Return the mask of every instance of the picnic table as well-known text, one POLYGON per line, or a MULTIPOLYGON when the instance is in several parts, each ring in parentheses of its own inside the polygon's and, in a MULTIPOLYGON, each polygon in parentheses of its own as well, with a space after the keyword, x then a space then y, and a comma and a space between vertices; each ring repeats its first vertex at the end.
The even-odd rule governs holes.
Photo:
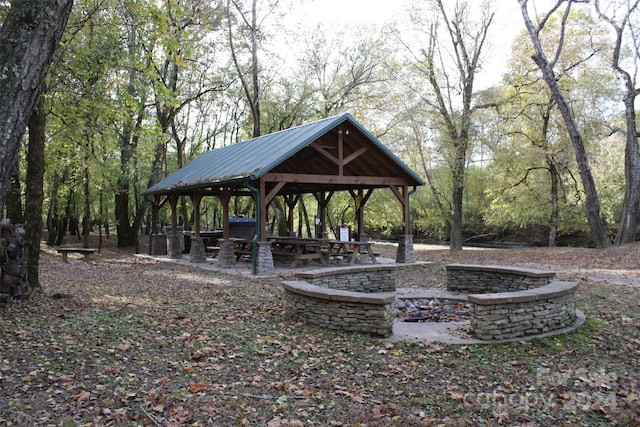
POLYGON ((251 255, 252 249, 252 240, 237 238, 231 238, 227 240, 233 241, 234 247, 234 252, 236 256, 236 261, 240 260, 244 256, 251 255))
POLYGON ((327 254, 323 250, 327 240, 308 238, 284 237, 273 236, 268 238, 272 245, 272 256, 276 259, 290 259, 292 268, 296 267, 301 262, 306 262, 310 260, 316 260, 322 263, 323 266, 328 266, 328 259, 327 254))
POLYGON ((373 243, 364 241, 353 241, 329 240, 326 242, 328 249, 328 257, 343 257, 349 260, 349 265, 354 265, 357 256, 368 255, 374 265, 378 263, 372 247, 373 243))
MULTIPOLYGON (((307 238, 276 236, 271 236, 266 239, 271 243, 271 250, 274 260, 284 260, 291 261, 290 267, 294 268, 300 264, 312 260, 318 261, 327 268, 330 259, 347 259, 349 266, 354 265, 358 256, 368 256, 374 265, 378 263, 372 247, 373 243, 369 242, 332 240, 313 238, 307 238)), ((252 240, 233 238, 228 240, 234 241, 234 252, 236 256, 236 262, 244 256, 251 256, 252 240)))

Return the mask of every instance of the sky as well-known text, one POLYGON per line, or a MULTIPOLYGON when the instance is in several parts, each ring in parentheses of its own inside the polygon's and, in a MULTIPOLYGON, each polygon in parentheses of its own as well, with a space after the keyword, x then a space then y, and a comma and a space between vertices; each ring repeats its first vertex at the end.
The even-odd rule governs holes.
MULTIPOLYGON (((302 2, 293 2, 296 4, 292 10, 289 19, 294 20, 290 25, 297 24, 308 28, 317 23, 334 24, 338 27, 374 25, 382 26, 395 20, 402 20, 407 1, 397 0, 306 0, 302 2)), ((495 17, 490 30, 489 38, 490 44, 485 52, 484 72, 478 76, 478 88, 491 86, 499 83, 507 63, 511 47, 511 41, 524 27, 517 0, 493 0, 495 17)))

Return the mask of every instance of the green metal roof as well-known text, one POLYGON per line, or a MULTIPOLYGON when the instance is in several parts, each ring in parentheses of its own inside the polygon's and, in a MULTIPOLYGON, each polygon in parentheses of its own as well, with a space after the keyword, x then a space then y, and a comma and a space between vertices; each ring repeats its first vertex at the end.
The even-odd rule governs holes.
POLYGON ((424 181, 361 125, 350 115, 350 114, 347 113, 255 138, 209 151, 161 181, 146 190, 144 195, 165 194, 185 190, 200 188, 205 188, 210 186, 241 181, 254 181, 337 126, 347 121, 355 126, 416 181, 417 185, 423 185, 424 181))

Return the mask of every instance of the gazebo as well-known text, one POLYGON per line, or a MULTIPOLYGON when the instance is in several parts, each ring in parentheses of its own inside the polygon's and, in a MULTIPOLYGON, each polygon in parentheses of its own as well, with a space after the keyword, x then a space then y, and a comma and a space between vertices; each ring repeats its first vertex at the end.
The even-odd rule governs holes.
MULTIPOLYGON (((229 203, 232 197, 238 195, 252 196, 255 202, 256 224, 251 254, 254 274, 262 274, 274 267, 267 238, 267 208, 276 196, 282 196, 291 213, 303 194, 313 194, 318 203, 319 213, 316 223, 321 234, 326 232, 325 220, 327 205, 335 192, 347 191, 353 199, 357 214, 357 237, 364 239, 364 207, 375 189, 389 188, 395 195, 402 210, 403 236, 399 236, 400 242, 396 262, 415 262, 409 214, 409 197, 424 181, 349 114, 346 113, 210 151, 146 190, 143 195, 153 202, 153 242, 150 253, 155 252, 156 242, 162 242, 165 237, 159 234, 157 213, 167 202, 171 208, 172 235, 168 238, 170 245, 169 256, 175 258, 182 257, 177 232, 177 203, 181 196, 190 196, 194 209, 194 235, 192 239, 192 262, 205 262, 205 254, 200 233, 200 204, 204 196, 214 196, 220 200, 223 211, 223 228, 219 259, 232 259, 223 255, 229 249, 225 242, 230 238, 229 203)), ((288 215, 292 230, 293 215, 288 215)))

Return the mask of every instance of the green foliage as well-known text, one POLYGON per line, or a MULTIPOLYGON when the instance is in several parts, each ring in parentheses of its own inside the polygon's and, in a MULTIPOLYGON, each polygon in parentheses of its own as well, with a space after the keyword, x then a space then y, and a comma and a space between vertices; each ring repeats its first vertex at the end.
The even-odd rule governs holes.
MULTIPOLYGON (((130 222, 145 203, 140 194, 152 182, 173 172, 205 151, 239 141, 251 135, 249 109, 230 62, 223 4, 196 0, 173 0, 158 2, 147 0, 78 0, 47 84, 48 109, 45 193, 55 215, 64 215, 67 205, 73 216, 81 217, 84 168, 89 168, 91 215, 115 219, 113 196, 129 185, 130 222)), ((451 219, 452 172, 457 154, 445 120, 432 108, 435 101, 424 77, 424 53, 387 37, 393 32, 343 29, 339 33, 320 25, 292 42, 305 44, 303 52, 278 52, 275 46, 284 35, 268 25, 273 16, 262 8, 263 21, 259 32, 261 132, 265 134, 348 110, 415 171, 430 183, 411 196, 410 205, 413 230, 436 239, 448 238, 451 219)), ((463 211, 464 228, 471 232, 550 227, 552 172, 558 179, 558 225, 560 234, 587 231, 582 205, 583 196, 571 145, 559 115, 535 69, 529 42, 522 34, 516 38, 504 84, 474 93, 475 105, 500 105, 497 109, 474 108, 465 167, 463 211)), ((607 69, 610 46, 605 33, 592 15, 576 7, 568 22, 564 48, 556 66, 558 81, 569 98, 582 130, 600 197, 601 214, 611 227, 618 221, 624 195, 624 148, 618 137, 606 137, 610 129, 621 128, 620 91, 607 69)), ((376 189, 365 207, 365 227, 377 234, 391 237, 401 228, 401 206, 390 190, 376 189)), ((355 210, 349 193, 336 193, 328 206, 329 224, 355 226, 355 210)), ((548 22, 544 45, 550 50, 558 40, 559 17, 555 16, 548 22)), ((211 224, 220 225, 218 200, 206 200, 203 206, 211 224)), ((317 213, 317 204, 312 195, 304 198, 309 221, 317 213)), ((457 122, 462 119, 459 106, 452 100, 450 118, 457 122)), ((235 213, 251 212, 252 202, 237 202, 235 213)), ((161 222, 169 222, 169 209, 161 209, 161 222)), ((443 87, 453 76, 438 72, 443 87)), ((240 46, 242 64, 249 60, 245 46, 240 46)), ((183 201, 188 216, 192 216, 190 200, 183 201)), ((453 84, 450 93, 454 100, 458 87, 453 84)), ((246 31, 236 39, 245 44, 246 31)), ((296 229, 302 216, 295 212, 296 229)), ((7 8, 0 5, 0 19, 7 8)))

